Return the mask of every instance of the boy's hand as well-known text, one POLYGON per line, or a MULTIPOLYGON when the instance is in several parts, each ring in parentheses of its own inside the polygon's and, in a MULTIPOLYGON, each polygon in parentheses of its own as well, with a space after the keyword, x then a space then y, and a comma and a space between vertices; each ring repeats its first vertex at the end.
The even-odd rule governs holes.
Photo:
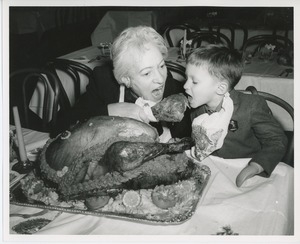
POLYGON ((244 168, 238 175, 236 179, 236 183, 237 187, 240 187, 244 182, 245 181, 250 178, 262 172, 263 170, 262 166, 254 162, 252 162, 244 168))

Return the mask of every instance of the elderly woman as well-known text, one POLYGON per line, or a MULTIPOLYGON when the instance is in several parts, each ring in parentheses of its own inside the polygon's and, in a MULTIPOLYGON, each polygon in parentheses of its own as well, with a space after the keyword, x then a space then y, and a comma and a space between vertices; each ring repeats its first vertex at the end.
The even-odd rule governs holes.
MULTIPOLYGON (((59 132, 65 129, 71 124, 79 120, 85 119, 93 116, 104 115, 128 117, 147 122, 149 122, 148 118, 143 109, 134 102, 139 98, 149 100, 155 103, 170 95, 184 92, 183 84, 173 79, 171 74, 167 69, 165 62, 168 52, 163 38, 151 27, 140 26, 125 29, 115 40, 111 49, 111 55, 112 63, 96 67, 93 72, 94 79, 90 81, 86 91, 68 114, 65 115, 60 121, 59 128, 59 132)), ((159 123, 151 123, 151 125, 157 128, 159 134, 163 134, 163 128, 168 128, 169 132, 173 138, 179 138, 189 136, 191 132, 189 115, 186 115, 181 122, 164 124, 164 126, 159 123)))

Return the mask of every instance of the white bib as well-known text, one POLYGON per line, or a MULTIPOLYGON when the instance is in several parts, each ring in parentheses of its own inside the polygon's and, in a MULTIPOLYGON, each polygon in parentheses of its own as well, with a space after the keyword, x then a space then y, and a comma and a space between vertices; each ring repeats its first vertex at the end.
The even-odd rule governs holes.
POLYGON ((201 161, 212 153, 216 150, 221 148, 228 131, 228 127, 233 113, 233 102, 228 93, 226 93, 223 100, 221 109, 219 112, 215 112, 210 115, 207 113, 200 115, 193 120, 192 125, 192 136, 195 141, 195 146, 191 150, 191 156, 201 161))

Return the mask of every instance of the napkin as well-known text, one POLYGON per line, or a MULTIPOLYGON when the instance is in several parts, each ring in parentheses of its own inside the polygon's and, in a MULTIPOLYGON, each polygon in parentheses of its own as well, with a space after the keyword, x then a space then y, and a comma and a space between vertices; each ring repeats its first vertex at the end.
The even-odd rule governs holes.
POLYGON ((215 112, 210 115, 207 113, 200 115, 193 120, 192 125, 192 136, 195 141, 195 146, 191 150, 191 156, 201 161, 212 153, 216 150, 221 148, 228 131, 228 126, 233 113, 233 102, 230 97, 229 93, 226 93, 223 100, 221 109, 219 112, 215 112))
MULTIPOLYGON (((136 104, 141 107, 142 107, 149 120, 149 121, 154 122, 158 122, 158 121, 153 114, 151 107, 155 105, 156 103, 152 101, 143 99, 144 98, 139 97, 136 101, 135 104, 136 104)), ((166 143, 172 138, 171 133, 165 122, 161 122, 162 126, 163 132, 159 137, 160 138, 160 142, 165 143, 166 143)))
POLYGON ((144 111, 148 117, 148 119, 152 122, 158 122, 156 118, 154 116, 152 112, 151 107, 155 105, 156 103, 152 101, 143 99, 143 98, 140 97, 136 100, 135 104, 139 105, 138 106, 142 107, 144 111))

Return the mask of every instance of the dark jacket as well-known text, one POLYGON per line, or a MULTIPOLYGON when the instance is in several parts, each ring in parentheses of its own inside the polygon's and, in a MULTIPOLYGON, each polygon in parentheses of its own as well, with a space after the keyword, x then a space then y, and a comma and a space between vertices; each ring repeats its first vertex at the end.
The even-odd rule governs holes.
MULTIPOLYGON (((283 157, 286 151, 287 143, 287 139, 282 128, 274 118, 271 113, 269 108, 264 98, 258 95, 251 95, 232 90, 230 94, 234 104, 234 109, 229 129, 222 148, 214 152, 213 155, 225 158, 252 158, 250 162, 255 162, 261 165, 265 171, 260 175, 268 177, 283 157)), ((191 117, 192 121, 196 117, 206 112, 205 106, 202 106, 191 112, 191 117)))
MULTIPOLYGON (((76 123, 77 120, 82 121, 94 116, 104 115, 108 115, 107 105, 113 103, 117 103, 119 99, 119 93, 120 87, 113 74, 112 64, 108 62, 108 64, 96 67, 93 71, 93 78, 87 86, 87 90, 80 98, 73 108, 58 119, 56 130, 53 136, 67 129, 71 125, 76 123)), ((182 138, 191 135, 191 130, 190 111, 188 108, 182 121, 177 123, 168 123, 167 126, 169 127, 172 137, 182 138)), ((173 79, 171 73, 168 73, 163 96, 164 98, 170 95, 184 92, 183 84, 173 79)), ((133 96, 129 89, 125 89, 125 102, 134 103, 137 98, 133 96)), ((163 131, 160 123, 151 123, 152 126, 156 127, 159 133, 163 131)))

